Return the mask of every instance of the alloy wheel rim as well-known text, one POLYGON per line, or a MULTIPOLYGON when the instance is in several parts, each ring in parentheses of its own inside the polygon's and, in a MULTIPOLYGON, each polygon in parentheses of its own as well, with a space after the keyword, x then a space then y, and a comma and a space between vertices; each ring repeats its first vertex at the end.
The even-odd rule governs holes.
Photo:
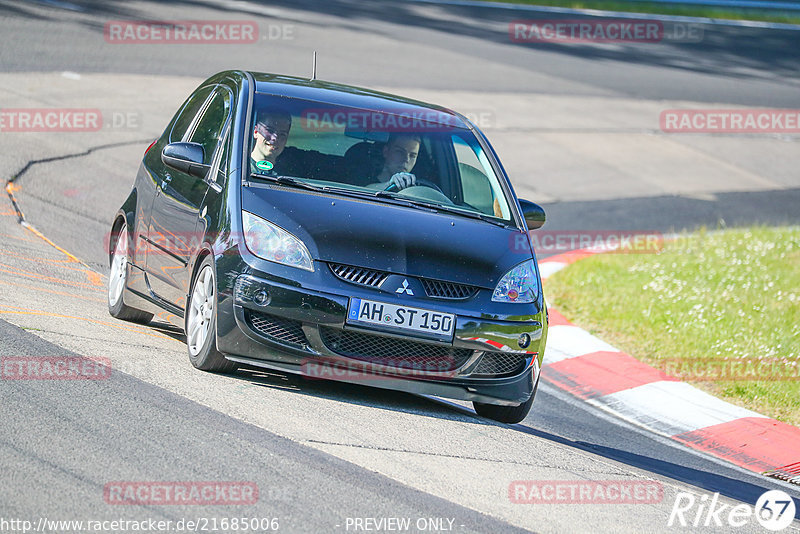
POLYGON ((201 270, 192 293, 187 324, 187 343, 191 355, 197 355, 205 344, 210 332, 214 308, 214 288, 213 271, 208 265, 201 270))
POLYGON ((125 286, 125 282, 127 271, 127 253, 128 245, 127 228, 124 224, 119 232, 114 252, 109 276, 108 293, 108 301, 111 306, 115 306, 121 298, 125 286))

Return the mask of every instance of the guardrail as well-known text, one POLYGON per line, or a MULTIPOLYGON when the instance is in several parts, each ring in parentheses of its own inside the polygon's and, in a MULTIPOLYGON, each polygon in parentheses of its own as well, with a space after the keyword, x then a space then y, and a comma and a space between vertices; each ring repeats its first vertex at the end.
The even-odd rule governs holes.
POLYGON ((752 0, 623 0, 629 2, 638 2, 658 4, 683 5, 690 5, 716 7, 720 7, 755 9, 786 11, 800 11, 800 2, 784 2, 752 0))

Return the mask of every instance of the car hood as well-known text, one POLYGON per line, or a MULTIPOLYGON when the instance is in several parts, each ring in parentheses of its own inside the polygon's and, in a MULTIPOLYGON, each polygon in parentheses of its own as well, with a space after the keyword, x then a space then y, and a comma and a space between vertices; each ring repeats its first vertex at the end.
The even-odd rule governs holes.
POLYGON ((259 186, 242 187, 242 208, 274 223, 301 239, 307 246, 314 259, 376 269, 393 273, 444 280, 492 289, 503 275, 516 265, 532 257, 528 240, 524 233, 512 228, 503 228, 487 222, 445 213, 394 205, 389 203, 306 191, 288 186, 259 186))

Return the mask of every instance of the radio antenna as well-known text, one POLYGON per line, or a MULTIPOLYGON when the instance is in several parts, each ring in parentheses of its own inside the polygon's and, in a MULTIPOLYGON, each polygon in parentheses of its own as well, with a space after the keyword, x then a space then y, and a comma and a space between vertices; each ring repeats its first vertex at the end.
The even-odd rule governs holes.
POLYGON ((312 71, 312 75, 310 79, 312 81, 316 80, 316 75, 317 57, 317 53, 316 49, 313 53, 312 71))

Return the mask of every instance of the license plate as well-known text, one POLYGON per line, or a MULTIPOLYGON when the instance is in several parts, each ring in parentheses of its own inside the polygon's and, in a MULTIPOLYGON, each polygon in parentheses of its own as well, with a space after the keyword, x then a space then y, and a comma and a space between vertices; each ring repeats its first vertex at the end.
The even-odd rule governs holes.
POLYGON ((432 335, 438 338, 452 338, 455 324, 455 315, 418 308, 374 301, 357 298, 351 298, 349 303, 347 323, 380 326, 388 329, 432 335))

